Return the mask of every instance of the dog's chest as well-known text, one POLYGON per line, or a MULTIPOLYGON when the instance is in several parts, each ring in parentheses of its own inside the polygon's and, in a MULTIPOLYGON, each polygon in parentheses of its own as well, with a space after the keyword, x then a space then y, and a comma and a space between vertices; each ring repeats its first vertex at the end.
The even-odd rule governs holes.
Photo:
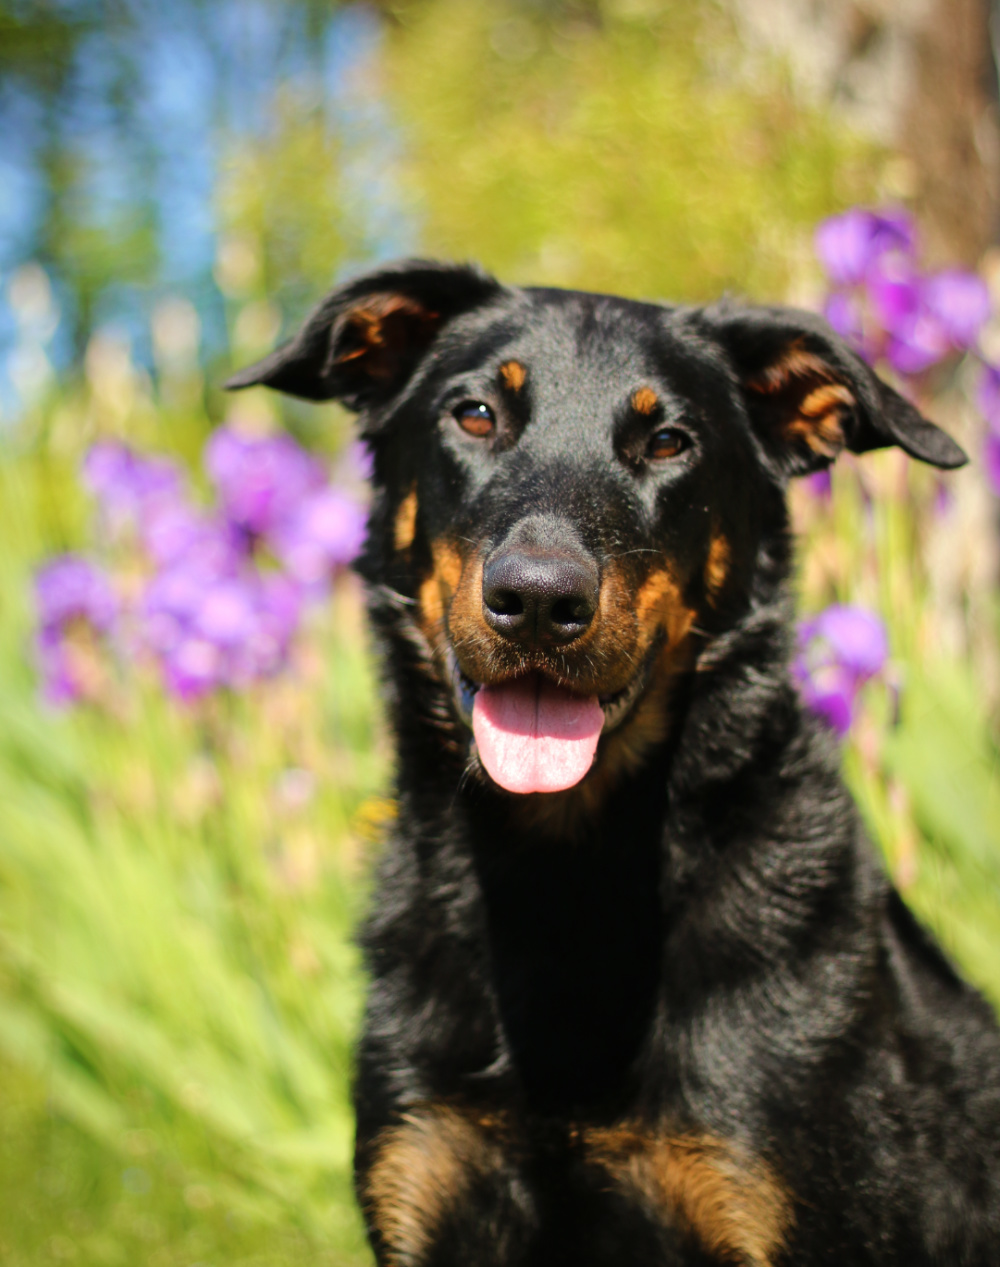
POLYGON ((638 832, 634 824, 624 824, 621 832, 609 831, 602 838, 571 842, 534 842, 504 854, 488 839, 477 860, 482 892, 489 960, 503 1040, 529 1104, 538 1111, 564 1113, 620 1093, 652 1022, 659 982, 662 936, 659 843, 649 832, 638 832))
POLYGON ((413 1111, 383 1136, 366 1187, 367 1204, 390 1262, 433 1265, 467 1262, 486 1267, 571 1263, 576 1267, 616 1267, 624 1261, 639 1267, 702 1267, 729 1262, 768 1267, 778 1262, 790 1221, 790 1198, 765 1163, 725 1140, 693 1132, 679 1133, 622 1122, 610 1127, 549 1125, 508 1112, 488 1113, 453 1104, 437 1104, 413 1111))

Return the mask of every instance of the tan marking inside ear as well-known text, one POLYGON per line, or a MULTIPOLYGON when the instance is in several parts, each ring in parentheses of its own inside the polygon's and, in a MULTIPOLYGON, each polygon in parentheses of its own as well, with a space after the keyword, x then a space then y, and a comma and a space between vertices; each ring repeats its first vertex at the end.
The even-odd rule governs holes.
POLYGON ((813 451, 823 457, 834 459, 846 443, 841 421, 845 410, 854 406, 856 400, 853 394, 844 384, 828 383, 815 388, 799 405, 799 417, 791 419, 786 428, 787 433, 801 436, 813 451))
POLYGON ((846 443, 842 422, 845 412, 855 406, 856 399, 852 391, 835 377, 835 373, 827 363, 801 346, 797 339, 780 358, 747 383, 747 390, 774 398, 774 403, 781 413, 779 428, 784 439, 802 441, 818 456, 833 460, 846 443))
POLYGON ((412 545, 415 538, 418 507, 418 499, 415 485, 399 505, 394 522, 394 544, 397 552, 408 550, 412 545))
POLYGON ((392 376, 408 344, 427 342, 433 337, 440 320, 440 315, 425 308, 416 301, 399 294, 374 295, 346 313, 342 320, 343 340, 354 342, 336 358, 337 365, 363 358, 363 369, 374 378, 385 379, 392 376))
POLYGON ((516 392, 522 388, 526 380, 526 371, 524 366, 516 360, 511 360, 501 365, 499 371, 505 386, 510 390, 516 392))
POLYGON ((720 533, 712 537, 704 570, 704 580, 709 603, 714 606, 729 574, 731 559, 731 548, 728 540, 720 533))
POLYGON ((749 1267, 773 1267, 791 1224, 791 1198, 763 1159, 748 1154, 741 1147, 709 1135, 663 1135, 627 1126, 589 1129, 583 1136, 589 1159, 603 1168, 617 1186, 631 1193, 666 1221, 676 1221, 696 1238, 709 1255, 749 1267))
POLYGON ((802 345, 802 339, 795 339, 780 357, 747 382, 747 389, 758 393, 773 394, 785 390, 793 379, 804 379, 830 383, 835 381, 835 376, 829 365, 820 357, 807 351, 802 345))
POLYGON ((659 402, 657 394, 648 385, 636 390, 631 397, 631 403, 634 410, 643 415, 652 415, 659 402))
POLYGON ((385 1129, 377 1141, 375 1159, 363 1185, 364 1199, 387 1250, 386 1263, 391 1267, 418 1267, 431 1248, 442 1221, 462 1199, 473 1179, 502 1165, 502 1153, 492 1133, 497 1124, 491 1118, 476 1119, 453 1108, 439 1105, 405 1114, 401 1124, 385 1129))

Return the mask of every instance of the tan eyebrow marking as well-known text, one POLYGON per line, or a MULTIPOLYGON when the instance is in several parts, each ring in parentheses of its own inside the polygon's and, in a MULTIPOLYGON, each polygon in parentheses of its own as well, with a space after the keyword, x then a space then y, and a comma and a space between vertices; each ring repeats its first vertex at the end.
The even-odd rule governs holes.
POLYGON ((655 409, 659 402, 657 395, 650 387, 644 386, 633 393, 631 400, 632 407, 636 412, 649 416, 655 409))
POLYGON ((499 371, 505 385, 509 389, 516 392, 520 390, 526 380, 526 369, 521 363, 515 360, 511 360, 501 365, 499 371))

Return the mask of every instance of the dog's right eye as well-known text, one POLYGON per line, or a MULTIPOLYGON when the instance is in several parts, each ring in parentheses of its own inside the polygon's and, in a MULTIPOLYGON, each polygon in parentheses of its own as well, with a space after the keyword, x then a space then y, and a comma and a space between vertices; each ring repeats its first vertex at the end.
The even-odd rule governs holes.
POLYGON ((480 402, 468 401, 458 406, 453 413, 460 427, 469 434, 481 438, 491 435, 495 429, 496 422, 494 414, 490 407, 480 402))

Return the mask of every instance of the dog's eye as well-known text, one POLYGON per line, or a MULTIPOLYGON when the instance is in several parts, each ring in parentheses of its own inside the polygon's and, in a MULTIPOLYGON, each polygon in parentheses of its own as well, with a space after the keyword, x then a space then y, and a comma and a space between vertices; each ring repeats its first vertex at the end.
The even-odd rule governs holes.
POLYGON ((675 428, 667 427, 659 430, 651 436, 647 449, 647 455, 650 459, 659 460, 672 458, 677 456, 689 446, 688 436, 683 432, 675 428))
POLYGON ((478 437, 487 437, 495 430, 495 417, 492 410, 486 405, 479 402, 469 401, 461 404, 454 411, 454 415, 460 427, 469 434, 478 437))

